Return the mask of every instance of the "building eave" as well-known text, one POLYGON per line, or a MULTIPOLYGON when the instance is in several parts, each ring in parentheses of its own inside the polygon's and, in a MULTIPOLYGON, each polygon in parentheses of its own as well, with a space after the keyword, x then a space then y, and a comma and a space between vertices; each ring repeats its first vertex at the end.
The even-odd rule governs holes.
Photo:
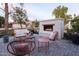
POLYGON ((60 21, 58 20, 63 21, 64 21, 63 18, 57 18, 53 19, 50 19, 38 21, 40 22, 51 21, 60 21))

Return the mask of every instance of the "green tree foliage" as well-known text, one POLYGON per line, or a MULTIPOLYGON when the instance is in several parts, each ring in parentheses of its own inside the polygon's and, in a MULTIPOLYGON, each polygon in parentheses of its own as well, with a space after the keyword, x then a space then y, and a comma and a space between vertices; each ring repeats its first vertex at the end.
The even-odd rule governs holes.
POLYGON ((39 27, 39 21, 37 19, 34 21, 32 21, 32 27, 31 25, 30 31, 33 33, 38 33, 39 27))
POLYGON ((36 20, 32 22, 35 27, 39 27, 39 21, 37 21, 37 18, 36 20))
POLYGON ((76 16, 72 21, 71 23, 73 28, 72 30, 75 32, 79 32, 79 16, 76 16))
POLYGON ((67 7, 63 6, 57 6, 59 7, 55 8, 53 12, 51 13, 55 15, 55 18, 64 18, 64 20, 65 24, 69 21, 67 20, 72 18, 71 15, 67 15, 68 9, 67 7))
POLYGON ((27 14, 26 16, 27 13, 25 12, 27 11, 22 8, 18 7, 14 7, 13 10, 13 12, 11 14, 13 20, 21 25, 21 27, 22 29, 22 25, 21 24, 23 23, 23 20, 27 20, 27 14))
POLYGON ((36 31, 37 30, 38 30, 39 25, 39 21, 37 21, 37 18, 34 22, 33 20, 32 23, 31 29, 36 31))
POLYGON ((0 16, 0 29, 4 23, 4 17, 0 16))

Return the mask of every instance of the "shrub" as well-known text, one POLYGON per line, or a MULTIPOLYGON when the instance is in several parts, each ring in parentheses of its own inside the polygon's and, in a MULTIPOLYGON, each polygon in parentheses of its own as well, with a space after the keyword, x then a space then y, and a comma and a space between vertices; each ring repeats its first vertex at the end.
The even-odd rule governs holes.
POLYGON ((71 40, 71 33, 64 33, 64 38, 68 40, 71 40))
MULTIPOLYGON (((14 35, 14 31, 13 30, 9 30, 8 33, 8 35, 13 36, 14 35)), ((4 30, 1 30, 0 32, 0 36, 4 36, 6 34, 4 30)))

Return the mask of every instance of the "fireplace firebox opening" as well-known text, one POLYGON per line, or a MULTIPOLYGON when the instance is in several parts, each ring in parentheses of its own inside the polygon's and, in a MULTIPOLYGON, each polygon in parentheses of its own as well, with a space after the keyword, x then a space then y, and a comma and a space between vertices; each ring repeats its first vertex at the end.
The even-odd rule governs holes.
POLYGON ((46 31, 53 31, 53 26, 56 24, 45 24, 47 25, 43 25, 43 30, 46 31))

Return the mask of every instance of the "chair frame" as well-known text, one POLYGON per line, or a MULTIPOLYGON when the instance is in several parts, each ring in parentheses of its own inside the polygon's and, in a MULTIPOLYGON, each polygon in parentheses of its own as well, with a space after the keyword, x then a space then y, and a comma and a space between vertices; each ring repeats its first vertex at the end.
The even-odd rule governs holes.
POLYGON ((34 41, 30 41, 20 40, 16 40, 11 42, 7 45, 7 51, 11 54, 17 56, 19 56, 30 55, 31 52, 34 51, 34 50, 36 46, 35 42, 34 41), (30 48, 29 53, 25 52, 27 53, 21 54, 16 54, 16 52, 13 44, 15 43, 27 43, 31 45, 30 47, 29 45, 29 50, 30 48), (10 46, 12 50, 11 52, 9 48, 10 48, 10 46), (32 48, 32 49, 31 50, 31 48, 32 48))
MULTIPOLYGON (((56 41, 54 40, 58 39, 58 32, 56 32, 54 38, 55 39, 51 39, 48 37, 44 37, 40 39, 45 39, 43 40, 48 39, 48 41, 46 42, 42 42, 38 41, 38 52, 39 50, 40 46, 39 48, 41 42, 43 45, 43 43, 46 44, 45 50, 48 50, 49 48, 49 41, 56 41)), ((47 51, 46 52, 47 54, 47 51)))

